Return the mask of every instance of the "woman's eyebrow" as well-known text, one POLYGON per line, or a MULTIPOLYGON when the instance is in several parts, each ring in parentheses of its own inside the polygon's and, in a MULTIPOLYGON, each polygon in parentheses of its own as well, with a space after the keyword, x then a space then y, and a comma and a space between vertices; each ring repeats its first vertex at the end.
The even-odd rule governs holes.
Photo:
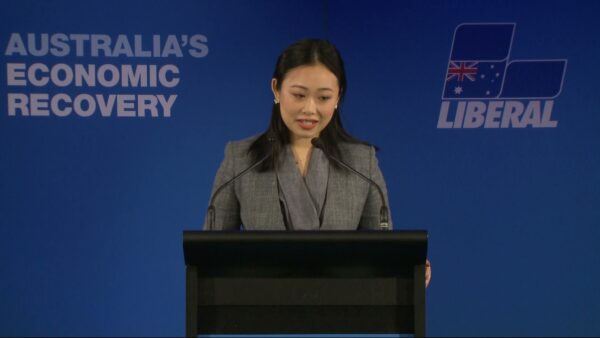
MULTIPOLYGON (((308 90, 308 88, 304 86, 297 84, 293 85, 289 86, 291 87, 298 88, 305 90, 308 90)), ((328 87, 321 87, 323 88, 318 88, 317 91, 332 91, 334 90, 328 87)))

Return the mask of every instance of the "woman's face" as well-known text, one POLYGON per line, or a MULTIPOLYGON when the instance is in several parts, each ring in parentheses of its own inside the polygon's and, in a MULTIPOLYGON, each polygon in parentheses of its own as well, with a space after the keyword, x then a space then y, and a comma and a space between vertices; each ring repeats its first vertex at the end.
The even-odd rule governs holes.
POLYGON ((279 101, 282 119, 290 132, 290 136, 292 143, 301 139, 311 139, 319 136, 321 131, 330 123, 339 99, 339 87, 337 77, 322 64, 295 67, 284 76, 280 89, 277 89, 277 81, 272 79, 272 88, 275 98, 279 101))

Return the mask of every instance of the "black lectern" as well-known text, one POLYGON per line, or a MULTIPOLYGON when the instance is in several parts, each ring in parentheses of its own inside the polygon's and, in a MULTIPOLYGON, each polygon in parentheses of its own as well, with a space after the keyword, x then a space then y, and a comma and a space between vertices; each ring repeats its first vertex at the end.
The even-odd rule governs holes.
POLYGON ((244 232, 220 232, 186 231, 182 234, 186 269, 186 336, 202 334, 225 334, 356 333, 412 333, 418 336, 425 336, 425 296, 424 277, 427 243, 427 231, 386 231, 275 232, 266 231, 244 232))

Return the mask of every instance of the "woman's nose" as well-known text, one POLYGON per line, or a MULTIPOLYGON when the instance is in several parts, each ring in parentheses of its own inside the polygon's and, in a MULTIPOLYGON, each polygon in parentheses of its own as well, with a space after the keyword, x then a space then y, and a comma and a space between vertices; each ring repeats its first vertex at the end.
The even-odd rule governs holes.
POLYGON ((310 115, 315 114, 316 114, 316 103, 314 99, 312 98, 308 98, 304 107, 303 113, 310 115))

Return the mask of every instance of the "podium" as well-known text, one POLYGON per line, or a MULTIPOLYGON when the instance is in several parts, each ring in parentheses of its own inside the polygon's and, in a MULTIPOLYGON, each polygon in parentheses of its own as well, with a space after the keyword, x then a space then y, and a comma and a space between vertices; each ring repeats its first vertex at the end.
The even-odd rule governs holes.
POLYGON ((183 231, 183 245, 186 268, 186 335, 215 334, 386 334, 394 333, 425 336, 425 266, 428 236, 426 231, 308 231, 286 232, 280 231, 228 232, 183 231))

